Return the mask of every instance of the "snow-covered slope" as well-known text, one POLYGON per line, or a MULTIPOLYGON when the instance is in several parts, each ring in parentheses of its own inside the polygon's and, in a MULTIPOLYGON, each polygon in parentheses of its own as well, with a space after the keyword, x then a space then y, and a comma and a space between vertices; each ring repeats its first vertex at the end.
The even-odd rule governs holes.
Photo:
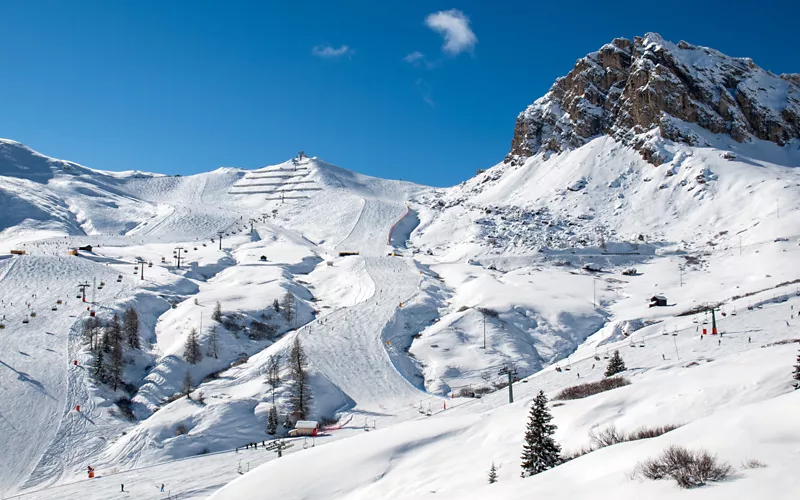
POLYGON ((631 42, 618 40, 579 61, 570 74, 520 116, 510 155, 501 163, 452 188, 440 189, 364 176, 306 156, 256 170, 226 168, 190 176, 103 172, 41 155, 16 142, 0 140, 0 249, 27 251, 0 259, 0 340, 0 449, 14 451, 0 458, 0 492, 31 498, 110 498, 124 481, 134 498, 164 498, 155 486, 163 483, 182 498, 204 498, 257 464, 270 463, 217 492, 213 498, 415 498, 424 496, 521 498, 536 490, 585 498, 613 490, 623 497, 673 498, 681 492, 671 484, 628 480, 635 463, 673 443, 706 447, 735 464, 752 457, 767 463, 767 469, 740 471, 732 482, 699 491, 698 496, 745 498, 771 483, 774 498, 799 485, 786 473, 800 438, 790 425, 797 402, 788 382, 794 347, 771 343, 795 338, 800 228, 800 153, 796 137, 797 83, 794 75, 774 76, 747 61, 683 43, 674 45, 651 34, 631 42), (626 430, 645 425, 684 424, 682 428, 655 439, 618 445, 589 454, 532 479, 516 478, 526 411, 534 394, 602 378, 606 355, 621 348, 633 385, 553 408, 560 442, 568 452, 584 446, 591 426, 613 423, 626 430), (271 358, 286 360, 297 338, 309 357, 313 417, 332 422, 315 441, 296 440, 284 459, 241 446, 265 440, 266 415, 274 404, 284 421, 293 389, 285 362, 275 391, 265 380, 271 358), (126 347, 122 387, 114 389, 95 376, 96 356, 81 338, 91 311, 105 321, 131 307, 139 313, 141 349, 126 347), (719 304, 723 339, 700 336, 707 304, 719 304), (204 352, 197 364, 188 363, 184 348, 193 329, 204 352), (483 485, 491 461, 500 466, 501 484, 483 485), (87 304, 76 298, 77 285, 94 281, 87 304), (504 385, 514 371, 516 403, 509 405, 504 385), (666 295, 668 307, 647 308, 654 294, 666 295), (93 249, 70 257, 68 249, 89 244, 93 249), (193 399, 180 396, 188 375, 193 399), (85 481, 88 464, 102 477, 85 481), (283 302, 288 292, 294 304, 287 315, 283 302))

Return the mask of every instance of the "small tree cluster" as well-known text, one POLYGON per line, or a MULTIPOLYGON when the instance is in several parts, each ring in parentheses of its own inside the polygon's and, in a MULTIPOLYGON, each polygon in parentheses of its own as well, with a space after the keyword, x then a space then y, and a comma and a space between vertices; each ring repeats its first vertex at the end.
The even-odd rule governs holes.
POLYGON ((797 359, 797 363, 794 367, 793 378, 796 381, 793 385, 796 390, 800 389, 800 353, 798 353, 797 359))
POLYGON ((266 323, 259 321, 253 320, 251 323, 250 330, 251 334, 250 335, 253 340, 262 340, 271 338, 277 333, 277 329, 273 324, 266 323))
POLYGON ((532 405, 526 430, 522 456, 522 477, 535 475, 556 466, 561 462, 560 455, 561 448, 552 437, 558 426, 551 424, 552 416, 547 407, 547 398, 543 391, 539 391, 532 405))
POLYGON ((709 454, 706 450, 694 451, 678 446, 670 446, 657 459, 649 459, 639 464, 633 474, 652 480, 671 479, 676 481, 681 488, 693 488, 704 485, 708 482, 724 480, 733 470, 728 463, 718 460, 716 456, 709 454))
POLYGON ((192 328, 187 338, 184 350, 184 359, 191 364, 196 364, 202 360, 202 354, 196 329, 192 328))
POLYGON ((307 369, 308 361, 307 357, 300 343, 299 337, 295 339, 290 355, 290 366, 292 383, 291 386, 291 394, 289 402, 293 417, 297 420, 306 420, 310 415, 310 406, 312 398, 309 376, 307 369))
POLYGON ((132 349, 140 349, 141 345, 140 338, 140 325, 137 311, 131 306, 126 309, 123 316, 122 333, 125 341, 132 349))
POLYGON ((619 352, 619 350, 615 350, 607 366, 605 373, 605 377, 611 377, 619 373, 623 372, 627 369, 625 364, 619 352))

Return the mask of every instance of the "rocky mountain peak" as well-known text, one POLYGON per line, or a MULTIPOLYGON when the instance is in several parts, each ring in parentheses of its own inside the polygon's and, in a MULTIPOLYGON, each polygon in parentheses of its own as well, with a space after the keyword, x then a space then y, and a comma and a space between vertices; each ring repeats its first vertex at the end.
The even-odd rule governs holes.
POLYGON ((550 151, 557 152, 581 146, 588 140, 599 135, 611 135, 637 148, 645 159, 655 164, 665 161, 649 139, 654 131, 666 139, 700 145, 703 140, 691 130, 695 125, 717 134, 726 134, 739 142, 761 139, 773 142, 781 146, 800 136, 800 74, 776 75, 757 66, 748 58, 732 58, 711 48, 696 46, 683 41, 676 44, 666 41, 659 34, 649 33, 631 40, 618 38, 580 59, 567 75, 558 79, 546 95, 536 101, 518 116, 508 161, 550 151))

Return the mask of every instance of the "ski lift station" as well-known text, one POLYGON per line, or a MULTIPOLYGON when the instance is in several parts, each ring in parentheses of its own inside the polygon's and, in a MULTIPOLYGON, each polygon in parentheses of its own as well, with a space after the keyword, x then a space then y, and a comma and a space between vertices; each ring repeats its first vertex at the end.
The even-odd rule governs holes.
POLYGON ((295 428, 289 431, 289 436, 293 437, 306 436, 317 436, 318 432, 318 421, 313 421, 301 420, 296 422, 295 428))

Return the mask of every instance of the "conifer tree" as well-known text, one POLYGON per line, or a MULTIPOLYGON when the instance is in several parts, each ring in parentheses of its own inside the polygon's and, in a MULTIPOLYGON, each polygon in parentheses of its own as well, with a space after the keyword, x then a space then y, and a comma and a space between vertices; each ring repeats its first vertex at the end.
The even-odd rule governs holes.
POLYGON ((267 370, 267 383, 271 386, 273 395, 273 406, 275 402, 275 390, 281 384, 280 369, 281 355, 272 355, 268 357, 267 370))
POLYGON ((494 462, 493 462, 490 469, 488 476, 488 480, 489 484, 493 484, 498 481, 497 480, 497 473, 496 468, 494 462))
POLYGON ((196 329, 192 328, 187 338, 184 351, 184 359, 191 364, 196 364, 202 360, 202 355, 196 329))
POLYGON ((217 301, 214 310, 212 314, 212 318, 214 321, 221 322, 222 320, 222 314, 221 305, 219 301, 217 301))
POLYGON ((124 365, 124 346, 121 337, 113 329, 106 333, 107 343, 110 347, 110 358, 107 369, 109 383, 111 383, 114 391, 116 391, 122 382, 122 377, 124 365))
POLYGON ((554 467, 560 463, 560 447, 552 437, 557 427, 550 423, 552 416, 547 407, 548 400, 543 391, 539 391, 531 408, 523 447, 522 462, 522 477, 534 475, 554 467))
POLYGON ((95 355, 92 367, 92 372, 95 379, 96 380, 101 383, 105 383, 107 379, 107 374, 105 369, 104 354, 103 349, 98 349, 95 354, 95 355))
POLYGON ((295 298, 291 293, 287 291, 282 300, 282 304, 283 314, 287 322, 291 323, 295 316, 294 312, 294 308, 295 298))
POLYGON ((626 370, 627 369, 623 360, 619 352, 619 350, 615 350, 607 366, 605 373, 605 377, 610 377, 626 370))
POLYGON ((115 313, 109 321, 105 329, 106 336, 109 343, 109 346, 113 347, 116 343, 121 342, 122 338, 122 328, 119 316, 115 313))
POLYGON ((276 313, 280 313, 280 305, 278 299, 274 299, 274 300, 272 305, 273 309, 276 313))
POLYGON ((123 316, 122 332, 125 340, 132 349, 139 349, 141 346, 139 333, 140 329, 138 313, 132 306, 127 308, 123 316))
POLYGON ((266 433, 270 435, 275 435, 277 431, 277 428, 279 420, 277 410, 274 403, 269 410, 268 417, 266 433))
POLYGON ((798 353, 797 360, 797 364, 794 366, 793 379, 797 381, 797 382, 793 384, 796 390, 800 390, 800 353, 798 353))
POLYGON ((294 417, 298 420, 305 420, 310 414, 310 405, 312 398, 309 376, 307 370, 308 359, 300 343, 299 338, 296 337, 290 355, 290 366, 292 382, 291 389, 291 394, 289 403, 294 417))
POLYGON ((191 399, 190 395, 192 388, 192 383, 193 383, 190 372, 187 368, 184 377, 182 384, 182 392, 187 398, 191 399))
POLYGON ((213 325, 209 332, 207 347, 207 356, 210 357, 218 358, 218 352, 219 352, 217 336, 216 327, 213 325))

